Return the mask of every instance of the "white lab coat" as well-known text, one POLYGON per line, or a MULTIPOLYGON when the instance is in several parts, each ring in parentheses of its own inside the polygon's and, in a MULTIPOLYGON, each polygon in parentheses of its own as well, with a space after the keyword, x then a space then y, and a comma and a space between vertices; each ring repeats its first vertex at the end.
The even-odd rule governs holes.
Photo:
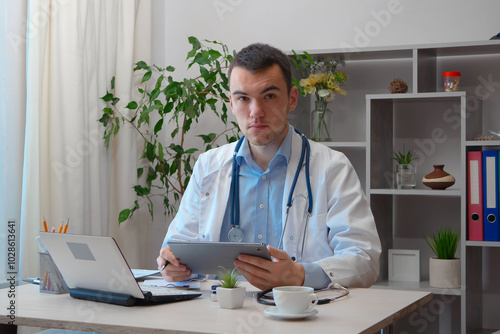
MULTIPOLYGON (((366 287, 372 285, 378 277, 381 246, 373 216, 354 170, 348 159, 341 153, 330 149, 323 145, 310 141, 311 150, 310 159, 310 175, 313 198, 313 211, 309 220, 305 239, 303 233, 308 204, 308 195, 303 165, 293 196, 293 201, 284 235, 283 248, 291 257, 295 257, 300 263, 318 263, 333 282, 352 287, 357 286, 366 287), (303 254, 300 258, 303 239, 305 242, 303 254)), ((163 246, 170 240, 219 241, 222 223, 228 202, 230 189, 232 160, 235 142, 201 154, 194 167, 193 173, 180 204, 178 212, 168 230, 163 246)), ((283 200, 283 208, 282 226, 285 221, 287 199, 300 157, 302 141, 299 135, 293 131, 292 154, 288 165, 283 200)))

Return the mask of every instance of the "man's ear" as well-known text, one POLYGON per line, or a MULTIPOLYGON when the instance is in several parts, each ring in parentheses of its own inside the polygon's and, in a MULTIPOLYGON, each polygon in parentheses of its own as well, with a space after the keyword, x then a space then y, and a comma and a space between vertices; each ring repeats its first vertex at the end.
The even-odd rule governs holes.
POLYGON ((298 89, 294 85, 290 91, 289 98, 289 112, 293 111, 296 108, 298 100, 298 89))

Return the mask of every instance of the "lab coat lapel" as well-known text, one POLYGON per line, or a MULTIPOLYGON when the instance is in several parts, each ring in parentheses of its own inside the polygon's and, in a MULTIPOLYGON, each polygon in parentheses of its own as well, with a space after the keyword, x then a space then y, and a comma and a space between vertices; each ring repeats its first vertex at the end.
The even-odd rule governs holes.
POLYGON ((285 228, 287 205, 288 198, 296 171, 300 159, 302 144, 302 137, 294 131, 293 126, 288 129, 293 132, 291 156, 287 168, 285 184, 283 196, 283 200, 282 227, 282 231, 284 228, 283 243, 283 249, 287 251, 290 256, 296 256, 297 245, 299 233, 298 229, 300 224, 297 224, 296 220, 301 218, 307 202, 307 191, 305 185, 304 172, 305 158, 301 170, 293 196, 293 205, 289 212, 288 220, 286 230, 285 228))
POLYGON ((211 161, 208 168, 209 173, 203 180, 200 187, 200 196, 201 200, 200 207, 200 217, 199 222, 200 240, 205 241, 220 241, 220 236, 221 228, 229 199, 231 179, 232 154, 235 145, 229 145, 224 147, 224 151, 213 162, 211 161), (212 217, 213 221, 206 218, 212 217))

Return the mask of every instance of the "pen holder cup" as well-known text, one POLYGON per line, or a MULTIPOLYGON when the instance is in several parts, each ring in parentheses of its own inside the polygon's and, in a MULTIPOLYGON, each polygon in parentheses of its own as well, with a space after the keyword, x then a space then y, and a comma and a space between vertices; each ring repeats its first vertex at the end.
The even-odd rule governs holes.
POLYGON ((40 258, 40 282, 39 291, 45 293, 61 294, 69 292, 69 288, 66 283, 62 275, 53 260, 50 254, 48 253, 39 252, 40 258))

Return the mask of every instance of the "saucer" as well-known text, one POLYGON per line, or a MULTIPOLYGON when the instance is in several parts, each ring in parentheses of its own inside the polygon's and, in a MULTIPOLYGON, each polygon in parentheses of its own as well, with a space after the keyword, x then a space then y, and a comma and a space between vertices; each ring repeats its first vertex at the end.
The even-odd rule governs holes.
POLYGON ((271 307, 264 310, 264 313, 271 316, 278 317, 284 319, 300 319, 308 317, 314 315, 319 312, 318 311, 318 310, 314 308, 304 313, 299 314, 295 314, 281 313, 278 309, 277 307, 271 307))

